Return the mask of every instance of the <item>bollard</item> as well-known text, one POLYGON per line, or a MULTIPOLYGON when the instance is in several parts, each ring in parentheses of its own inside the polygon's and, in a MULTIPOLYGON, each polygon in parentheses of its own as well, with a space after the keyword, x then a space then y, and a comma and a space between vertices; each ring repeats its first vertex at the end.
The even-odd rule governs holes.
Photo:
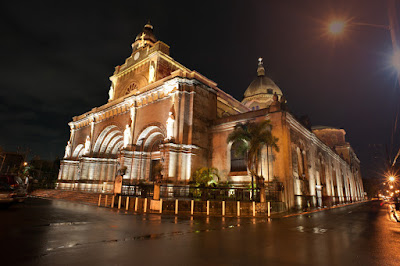
POLYGON ((253 200, 253 216, 256 216, 255 203, 253 200))
POLYGON ((195 214, 194 213, 194 200, 191 200, 191 215, 195 214))
POLYGON ((105 207, 107 207, 108 195, 106 195, 105 198, 105 207))
POLYGON ((111 204, 111 208, 114 208, 115 199, 115 195, 113 195, 112 198, 111 204))
POLYGON ((101 206, 101 194, 99 194, 98 206, 101 206))
POLYGON ((209 215, 209 200, 207 200, 207 215, 209 215))
POLYGON ((178 199, 176 199, 175 202, 175 214, 178 214, 178 199))
POLYGON ((237 216, 240 216, 240 201, 237 201, 237 216))
POLYGON ((121 207, 121 203, 122 197, 120 194, 118 202, 118 209, 122 208, 121 207))
POLYGON ((145 198, 144 203, 144 210, 143 210, 145 214, 147 211, 147 198, 145 198))
POLYGON ((160 199, 160 213, 162 213, 162 203, 163 203, 162 199, 160 199))
POLYGON ((222 216, 225 216, 225 201, 222 201, 222 216))
POLYGON ((129 196, 127 196, 126 201, 126 211, 130 210, 129 209, 129 196))
POLYGON ((137 212, 138 208, 138 197, 136 197, 135 202, 135 212, 137 212))
POLYGON ((270 204, 269 200, 267 204, 268 214, 268 219, 270 216, 270 204))

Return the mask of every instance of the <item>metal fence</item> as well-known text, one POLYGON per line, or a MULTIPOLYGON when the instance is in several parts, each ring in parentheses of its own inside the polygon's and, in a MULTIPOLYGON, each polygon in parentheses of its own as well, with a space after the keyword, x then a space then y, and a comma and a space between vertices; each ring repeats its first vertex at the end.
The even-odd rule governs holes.
MULTIPOLYGON (((174 185, 164 184, 160 186, 160 197, 164 199, 172 199, 176 198, 185 199, 212 200, 235 201, 260 201, 260 189, 243 188, 233 187, 197 187, 186 185, 188 186, 180 185, 182 186, 174 185)), ((150 184, 124 184, 122 187, 122 195, 126 196, 147 197, 152 197, 154 192, 154 185, 150 184)), ((281 184, 275 184, 266 185, 265 192, 267 201, 279 202, 282 201, 282 188, 281 184)))

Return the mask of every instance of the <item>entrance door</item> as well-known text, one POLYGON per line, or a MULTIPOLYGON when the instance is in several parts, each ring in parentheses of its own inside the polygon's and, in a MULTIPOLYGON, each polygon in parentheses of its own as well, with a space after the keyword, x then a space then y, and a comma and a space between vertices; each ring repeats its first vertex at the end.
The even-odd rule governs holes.
POLYGON ((158 159, 153 159, 155 160, 151 160, 150 171, 150 181, 156 181, 157 176, 159 173, 159 169, 158 169, 160 164, 160 160, 158 159))

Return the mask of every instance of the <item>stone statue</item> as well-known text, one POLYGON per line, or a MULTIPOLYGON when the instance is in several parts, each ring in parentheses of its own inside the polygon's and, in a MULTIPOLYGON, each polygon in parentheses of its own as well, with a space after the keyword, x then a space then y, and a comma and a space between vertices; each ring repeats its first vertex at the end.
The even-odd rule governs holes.
POLYGON ((131 140, 131 131, 129 125, 126 125, 126 127, 124 131, 123 147, 125 148, 130 144, 131 140))
POLYGON ((169 140, 173 138, 173 134, 174 128, 175 119, 173 106, 169 112, 169 116, 166 122, 167 132, 167 139, 169 139, 169 140))
POLYGON ((113 100, 114 98, 114 89, 112 85, 111 85, 108 93, 109 95, 109 100, 113 100))
POLYGON ((153 61, 150 62, 149 73, 149 83, 154 82, 155 80, 155 66, 153 61))
POLYGON ((69 158, 71 155, 71 145, 70 141, 68 141, 66 146, 65 149, 65 153, 64 158, 69 158))
POLYGON ((88 135, 85 142, 84 151, 85 156, 87 154, 89 154, 90 150, 90 138, 88 135))

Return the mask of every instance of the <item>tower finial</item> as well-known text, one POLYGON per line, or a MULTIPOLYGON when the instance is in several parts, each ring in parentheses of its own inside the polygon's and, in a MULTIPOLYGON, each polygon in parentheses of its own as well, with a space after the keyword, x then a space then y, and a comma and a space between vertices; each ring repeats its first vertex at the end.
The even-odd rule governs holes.
POLYGON ((153 29, 153 26, 152 26, 149 18, 148 21, 146 25, 143 27, 148 28, 149 28, 153 29))
POLYGON ((258 58, 259 64, 258 62, 258 67, 257 72, 258 76, 264 76, 265 74, 265 70, 263 66, 263 58, 259 57, 261 58, 258 58))

